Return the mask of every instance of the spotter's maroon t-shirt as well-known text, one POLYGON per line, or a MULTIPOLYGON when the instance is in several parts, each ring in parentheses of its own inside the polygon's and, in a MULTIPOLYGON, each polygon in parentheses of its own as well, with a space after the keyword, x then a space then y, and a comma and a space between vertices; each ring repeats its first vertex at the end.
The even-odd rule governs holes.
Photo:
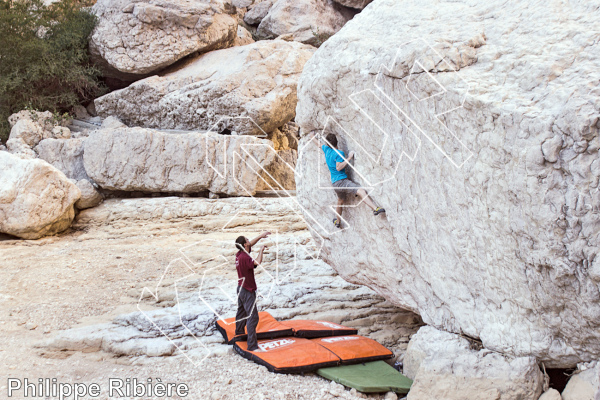
POLYGON ((255 291, 257 288, 255 281, 254 274, 255 264, 254 266, 254 261, 251 256, 247 253, 240 250, 236 255, 236 267, 238 275, 238 284, 244 288, 249 291, 255 291))

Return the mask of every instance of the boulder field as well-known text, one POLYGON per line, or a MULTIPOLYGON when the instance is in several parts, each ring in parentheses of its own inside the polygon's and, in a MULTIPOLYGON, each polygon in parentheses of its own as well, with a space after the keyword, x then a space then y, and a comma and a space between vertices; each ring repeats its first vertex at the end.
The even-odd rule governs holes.
POLYGON ((297 99, 296 92, 299 77, 306 62, 313 54, 315 48, 300 43, 275 40, 265 41, 214 51, 185 61, 167 73, 140 80, 123 89, 114 91, 95 100, 95 108, 101 117, 115 116, 130 126, 169 129, 211 130, 220 133, 226 130, 233 134, 265 135, 280 127, 294 118, 297 99))

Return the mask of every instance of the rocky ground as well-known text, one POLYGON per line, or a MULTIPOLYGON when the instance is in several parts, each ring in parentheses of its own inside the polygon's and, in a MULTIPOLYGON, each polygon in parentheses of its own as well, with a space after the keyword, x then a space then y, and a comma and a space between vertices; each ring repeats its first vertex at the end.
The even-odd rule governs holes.
MULTIPOLYGON (((278 399, 352 398, 366 397, 310 373, 304 376, 275 374, 232 353, 231 347, 221 344, 220 336, 213 328, 214 314, 208 311, 207 304, 226 317, 233 316, 235 307, 228 302, 225 293, 235 285, 233 265, 205 262, 215 256, 234 257, 230 244, 239 233, 251 236, 262 230, 272 230, 264 270, 257 274, 260 287, 266 288, 274 281, 271 292, 266 291, 258 306, 279 318, 321 318, 359 328, 359 333, 375 339, 393 350, 397 359, 402 359, 409 337, 421 326, 418 316, 394 307, 369 289, 345 282, 328 266, 318 259, 318 251, 294 205, 294 199, 265 199, 236 198, 212 200, 200 198, 159 197, 153 198, 107 200, 101 206, 80 212, 71 229, 60 235, 33 241, 19 240, 6 236, 0 242, 2 258, 0 312, 0 367, 11 377, 36 379, 47 377, 63 382, 99 383, 105 390, 109 378, 160 379, 164 382, 183 382, 191 389, 188 398, 201 399, 253 398, 278 399), (194 337, 176 324, 169 324, 180 309, 192 314, 194 337), (169 340, 144 326, 142 314, 150 315, 160 327, 167 327, 179 350, 169 340), (147 293, 139 299, 145 287, 157 294, 156 298, 147 293), (102 336, 102 345, 93 344, 98 335, 102 336), (185 274, 186 263, 196 274, 185 274), (173 283, 179 279, 177 293, 173 283), (147 355, 172 354, 154 357, 147 355)), ((1 382, 0 389, 5 394, 6 382, 1 382)), ((369 398, 384 398, 383 393, 369 398)))

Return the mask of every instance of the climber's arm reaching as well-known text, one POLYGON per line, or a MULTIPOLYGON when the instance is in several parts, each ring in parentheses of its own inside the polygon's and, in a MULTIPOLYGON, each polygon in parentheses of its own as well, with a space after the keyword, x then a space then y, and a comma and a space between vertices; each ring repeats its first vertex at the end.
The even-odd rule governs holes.
POLYGON ((355 152, 351 151, 346 159, 342 162, 336 162, 336 170, 339 171, 343 170, 349 163, 349 161, 354 157, 354 153, 355 152))
POLYGON ((253 246, 260 240, 267 237, 267 236, 271 234, 271 232, 264 232, 262 233, 256 237, 254 239, 250 240, 250 244, 251 248, 253 246))

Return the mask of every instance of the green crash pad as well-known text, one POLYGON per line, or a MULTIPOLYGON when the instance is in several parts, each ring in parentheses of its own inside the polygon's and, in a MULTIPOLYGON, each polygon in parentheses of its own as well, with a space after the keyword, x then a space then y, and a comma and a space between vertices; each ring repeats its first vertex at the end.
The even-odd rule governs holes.
POLYGON ((365 393, 386 392, 391 391, 403 394, 407 394, 413 381, 406 377, 384 361, 375 361, 362 364, 349 365, 333 367, 323 368, 317 370, 318 374, 323 377, 365 393))

